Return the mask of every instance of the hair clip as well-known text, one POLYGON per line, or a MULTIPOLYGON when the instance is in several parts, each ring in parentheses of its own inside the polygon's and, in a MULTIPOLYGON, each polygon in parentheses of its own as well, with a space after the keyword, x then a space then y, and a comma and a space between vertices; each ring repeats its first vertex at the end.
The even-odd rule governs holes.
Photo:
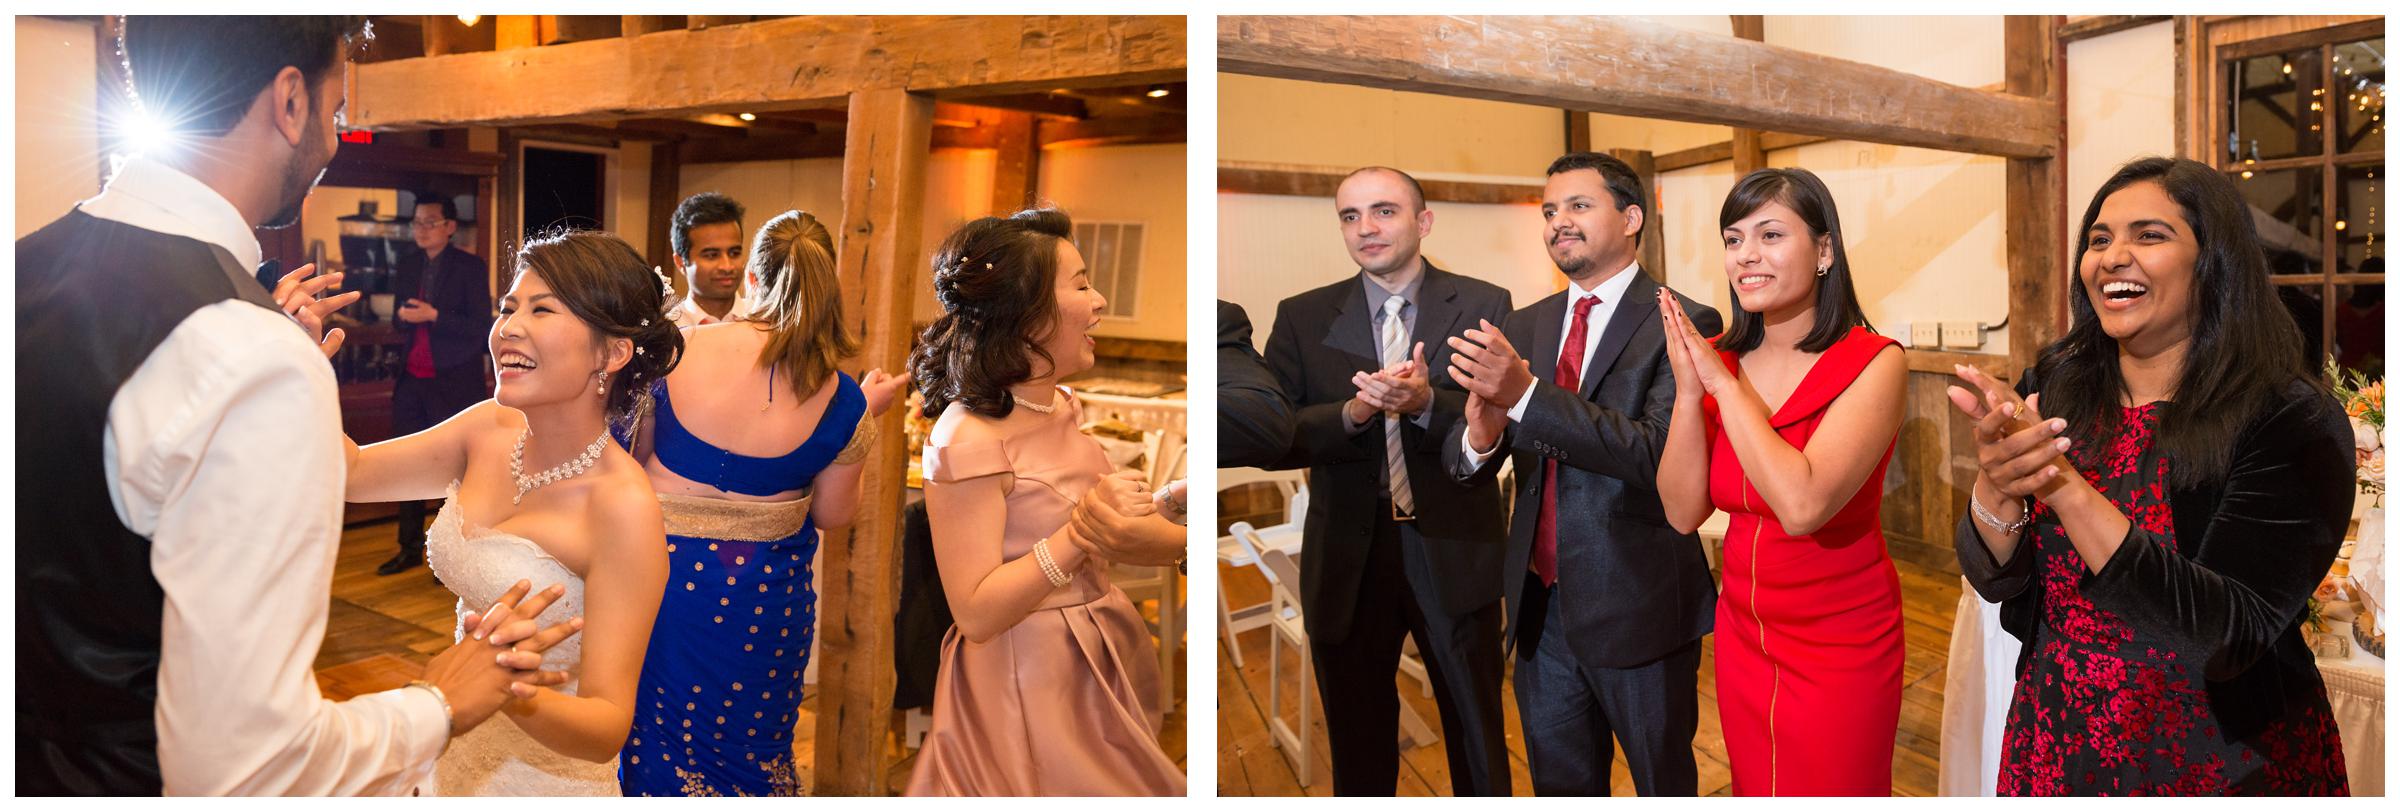
POLYGON ((991 262, 985 262, 983 267, 988 270, 993 269, 995 265, 991 262))
POLYGON ((640 326, 645 327, 649 327, 651 322, 649 318, 645 318, 640 321, 640 326))
POLYGON ((638 346, 634 350, 637 355, 641 355, 645 354, 645 348, 638 346))

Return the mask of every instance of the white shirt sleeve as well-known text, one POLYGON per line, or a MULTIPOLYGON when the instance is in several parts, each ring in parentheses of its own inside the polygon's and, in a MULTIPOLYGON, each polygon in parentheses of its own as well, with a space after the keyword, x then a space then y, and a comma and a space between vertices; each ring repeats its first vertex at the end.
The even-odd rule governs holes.
POLYGON ((166 596, 155 717, 164 790, 168 795, 403 794, 427 780, 448 736, 446 713, 429 691, 398 689, 337 703, 322 697, 312 666, 323 640, 341 523, 344 470, 335 381, 321 354, 279 313, 236 300, 198 310, 179 325, 128 380, 111 403, 105 446, 114 500, 128 527, 152 540, 151 567, 166 596))

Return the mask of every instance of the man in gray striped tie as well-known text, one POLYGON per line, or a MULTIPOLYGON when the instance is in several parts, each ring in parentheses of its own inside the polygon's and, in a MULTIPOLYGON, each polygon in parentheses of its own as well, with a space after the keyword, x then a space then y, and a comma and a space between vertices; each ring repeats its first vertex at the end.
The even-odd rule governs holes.
POLYGON ((1466 395, 1449 373, 1443 339, 1511 310, 1511 295, 1500 287, 1435 268, 1419 251, 1434 222, 1420 183, 1399 170, 1371 166, 1348 175, 1334 194, 1344 244, 1360 272, 1279 303, 1266 348, 1266 360, 1295 409, 1294 445, 1275 467, 1309 469, 1310 497, 1301 556, 1303 608, 1329 736, 1336 795, 1392 795, 1397 785, 1399 696, 1392 687, 1404 641, 1413 636, 1433 686, 1455 795, 1510 795, 1511 781, 1503 736, 1501 622, 1505 534, 1502 494, 1491 480, 1464 484, 1443 470, 1444 440, 1462 417, 1466 395))

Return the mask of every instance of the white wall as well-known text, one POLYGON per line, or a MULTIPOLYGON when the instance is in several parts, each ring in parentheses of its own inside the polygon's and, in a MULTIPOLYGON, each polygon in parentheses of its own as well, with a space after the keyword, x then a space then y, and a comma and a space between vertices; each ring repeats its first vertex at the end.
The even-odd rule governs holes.
MULTIPOLYGON (((1219 194, 1217 296, 1243 306, 1253 321, 1254 339, 1261 347, 1272 329, 1276 305, 1283 299, 1358 274, 1358 266, 1348 257, 1331 198, 1235 194, 1219 194)), ((1519 307, 1552 293, 1559 275, 1543 248, 1539 208, 1531 205, 1488 205, 1433 202, 1428 206, 1435 216, 1433 230, 1424 243, 1424 255, 1438 267, 1508 288, 1519 307)))
POLYGON ((98 101, 96 23, 17 17, 15 41, 15 235, 19 239, 64 214, 76 203, 100 191, 99 137, 93 109, 98 101))
MULTIPOLYGON (((2067 142, 2065 213, 2068 230, 2076 227, 2095 190, 2122 164, 2137 157, 2175 155, 2175 44, 2173 23, 2162 22, 2072 42, 2066 48, 2067 142)), ((2073 261, 2074 234, 2064 237, 2069 262, 2073 261)))
MULTIPOLYGON (((1769 165, 1806 167, 1824 179, 1836 198, 1863 307, 1880 329, 1920 320, 1999 320, 2007 314, 2001 159, 1842 141, 1770 152, 1769 165)), ((1220 135, 1224 160, 1343 167, 1386 162, 1425 177, 1473 175, 1538 183, 1544 166, 1564 149, 1561 113, 1550 108, 1452 99, 1417 102, 1417 94, 1226 75, 1220 79, 1220 135), (1434 111, 1438 117, 1401 119, 1401 110, 1434 111)), ((1264 330, 1277 300, 1356 271, 1342 253, 1329 199, 1219 195, 1219 295, 1244 305, 1264 330)), ((2005 74, 2000 17, 1767 17, 1768 43, 1886 67, 1970 87, 1999 83, 2005 74)), ((1436 204, 1436 227, 1427 252, 1437 263, 1510 287, 1522 305, 1555 289, 1558 277, 1538 243, 1538 209, 1436 204)), ((1728 307, 1716 220, 1722 201, 1736 180, 1729 161, 1664 173, 1658 185, 1670 285, 1722 310, 1728 307)), ((1674 151, 1730 139, 1729 127, 1596 115, 1592 117, 1594 147, 1674 151)), ((1729 36, 1726 17, 1649 17, 1677 28, 1729 36)), ((1989 335, 1985 350, 2005 348, 2004 330, 1989 335)))
MULTIPOLYGON (((1038 199, 1062 209, 1079 221, 1139 222, 1145 225, 1135 318, 1107 318, 1092 332, 1100 336, 1186 342, 1186 275, 1188 230, 1186 212, 1186 148, 1184 143, 1048 150, 1040 157, 1038 199)), ((1102 294, 1115 299, 1121 292, 1104 290, 1102 294)))

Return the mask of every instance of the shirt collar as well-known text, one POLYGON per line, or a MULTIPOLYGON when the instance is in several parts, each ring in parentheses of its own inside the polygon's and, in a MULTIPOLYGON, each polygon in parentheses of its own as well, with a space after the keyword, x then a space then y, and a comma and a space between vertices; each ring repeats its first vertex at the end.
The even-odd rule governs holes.
POLYGON ((89 215, 151 231, 194 239, 226 249, 244 271, 254 271, 260 263, 262 251, 253 232, 234 205, 211 187, 170 166, 142 157, 127 160, 101 194, 78 205, 80 210, 89 215))
POLYGON ((1587 295, 1599 295, 1602 304, 1612 305, 1622 299, 1635 276, 1642 273, 1637 261, 1630 264, 1624 269, 1592 289, 1585 289, 1571 279, 1568 280, 1569 296, 1567 300, 1571 310, 1574 303, 1587 295))
POLYGON ((1420 301, 1420 293, 1429 269, 1421 266, 1419 274, 1399 292, 1395 293, 1388 290, 1362 269, 1359 274, 1360 281, 1366 292, 1368 306, 1371 312, 1379 316, 1387 300, 1396 295, 1402 297, 1406 303, 1414 304, 1420 301))

